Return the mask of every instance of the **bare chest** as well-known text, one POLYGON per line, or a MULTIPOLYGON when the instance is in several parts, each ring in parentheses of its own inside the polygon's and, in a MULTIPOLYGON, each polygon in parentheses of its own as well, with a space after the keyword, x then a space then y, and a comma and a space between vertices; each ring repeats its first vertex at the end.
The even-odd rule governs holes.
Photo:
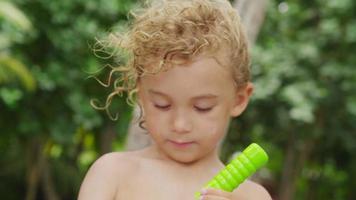
POLYGON ((125 180, 120 183, 123 183, 117 191, 116 200, 143 200, 141 199, 150 200, 194 200, 194 196, 195 192, 199 191, 204 181, 199 181, 199 178, 185 173, 180 173, 177 171, 165 168, 156 168, 148 166, 139 170, 136 174, 125 180))

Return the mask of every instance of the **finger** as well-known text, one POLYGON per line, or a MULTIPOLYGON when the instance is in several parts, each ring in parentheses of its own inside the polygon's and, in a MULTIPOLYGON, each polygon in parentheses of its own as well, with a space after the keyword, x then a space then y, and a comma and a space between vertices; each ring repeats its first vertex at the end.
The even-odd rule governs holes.
POLYGON ((209 195, 223 197, 230 199, 231 199, 232 195, 232 193, 230 192, 228 192, 221 190, 213 188, 206 188, 202 190, 201 194, 206 196, 209 195))
POLYGON ((231 200, 229 199, 224 197, 213 195, 204 195, 202 196, 201 196, 200 200, 231 200))

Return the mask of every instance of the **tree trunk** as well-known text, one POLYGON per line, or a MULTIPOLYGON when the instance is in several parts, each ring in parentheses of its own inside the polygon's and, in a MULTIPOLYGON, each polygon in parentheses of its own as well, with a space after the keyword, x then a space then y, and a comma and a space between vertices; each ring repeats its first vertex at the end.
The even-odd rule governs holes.
POLYGON ((255 42, 262 25, 265 18, 266 11, 268 2, 268 0, 239 0, 234 2, 233 6, 237 9, 241 17, 242 24, 244 25, 249 43, 252 47, 255 42))
POLYGON ((42 138, 35 137, 28 142, 26 155, 27 167, 27 188, 25 200, 33 200, 37 199, 37 194, 39 186, 42 188, 46 199, 51 200, 58 200, 59 197, 55 189, 54 183, 52 177, 50 167, 50 163, 48 163, 47 157, 45 153, 44 148, 47 140, 42 138))
POLYGON ((284 160, 283 169, 281 177, 281 181, 280 183, 278 199, 285 200, 292 200, 293 198, 295 186, 296 168, 295 158, 297 153, 295 147, 295 137, 294 133, 290 132, 289 135, 288 142, 286 148, 286 156, 284 160))
POLYGON ((128 131, 128 135, 126 143, 125 149, 129 151, 134 150, 140 149, 144 147, 148 146, 152 143, 151 139, 148 134, 147 131, 139 127, 138 123, 135 123, 137 120, 139 116, 140 111, 138 106, 136 106, 133 113, 134 118, 131 121, 128 131))
POLYGON ((306 162, 309 158, 312 152, 315 141, 313 138, 308 139, 304 141, 300 148, 297 149, 295 133, 290 133, 286 149, 286 157, 284 160, 283 170, 282 172, 281 181, 279 185, 279 190, 278 199, 285 200, 293 200, 295 196, 296 185, 297 176, 301 174, 303 169, 306 162))
POLYGON ((40 176, 40 170, 41 172, 39 161, 39 153, 42 148, 41 149, 41 144, 38 138, 34 138, 28 142, 26 149, 26 166, 27 164, 26 170, 27 168, 26 176, 27 182, 26 191, 26 195, 25 199, 28 200, 34 200, 36 199, 39 182, 40 176))
POLYGON ((106 126, 104 132, 102 133, 100 133, 100 153, 101 155, 112 151, 112 144, 116 136, 115 127, 114 129, 114 124, 113 124, 109 122, 106 126))
MULTIPOLYGON (((243 23, 245 27, 246 32, 250 46, 254 46, 253 45, 256 39, 259 31, 264 19, 268 0, 237 0, 233 5, 238 11, 241 17, 243 23)), ((134 123, 135 119, 139 116, 139 109, 137 105, 134 110, 133 119, 131 121, 126 144, 126 150, 134 150, 143 148, 151 144, 150 137, 147 135, 145 130, 141 129, 138 125, 138 123, 134 123)))
POLYGON ((50 164, 48 161, 44 153, 41 154, 44 154, 42 157, 43 157, 41 161, 43 170, 42 169, 41 180, 41 185, 44 192, 44 194, 47 200, 58 200, 60 199, 58 194, 55 189, 55 184, 54 184, 51 172, 50 164))

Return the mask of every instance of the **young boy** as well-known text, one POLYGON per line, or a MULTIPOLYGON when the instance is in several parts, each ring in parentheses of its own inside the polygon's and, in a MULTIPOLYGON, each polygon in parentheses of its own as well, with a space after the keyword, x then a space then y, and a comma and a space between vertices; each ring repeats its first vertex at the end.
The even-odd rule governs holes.
MULTIPOLYGON (((112 73, 120 72, 122 76, 118 80, 113 93, 106 99, 109 105, 113 95, 127 92, 131 101, 139 104, 142 111, 141 122, 154 142, 151 146, 138 151, 109 153, 98 159, 91 167, 82 184, 79 195, 79 200, 99 199, 104 200, 193 200, 195 192, 199 191, 224 165, 219 159, 218 146, 227 131, 231 118, 239 116, 245 109, 254 88, 250 80, 248 51, 245 37, 237 14, 227 0, 167 0, 153 3, 136 15, 130 31, 115 39, 116 44, 130 53, 131 57, 126 65, 113 68, 112 73), (137 102, 134 98, 137 93, 137 102)), ((212 189, 202 191, 202 200, 241 200, 272 199, 267 191, 261 186, 251 181, 244 181, 233 193, 212 189)))

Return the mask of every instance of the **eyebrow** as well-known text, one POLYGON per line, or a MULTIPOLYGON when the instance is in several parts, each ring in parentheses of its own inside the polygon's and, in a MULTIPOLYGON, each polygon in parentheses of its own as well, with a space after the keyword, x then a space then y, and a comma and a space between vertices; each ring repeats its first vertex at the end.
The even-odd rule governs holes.
MULTIPOLYGON (((192 98, 192 99, 196 100, 194 99, 215 99, 219 96, 212 94, 201 94, 203 95, 199 95, 192 98)), ((162 92, 153 90, 151 89, 149 89, 148 92, 152 94, 159 95, 167 97, 169 97, 169 96, 162 92)))

